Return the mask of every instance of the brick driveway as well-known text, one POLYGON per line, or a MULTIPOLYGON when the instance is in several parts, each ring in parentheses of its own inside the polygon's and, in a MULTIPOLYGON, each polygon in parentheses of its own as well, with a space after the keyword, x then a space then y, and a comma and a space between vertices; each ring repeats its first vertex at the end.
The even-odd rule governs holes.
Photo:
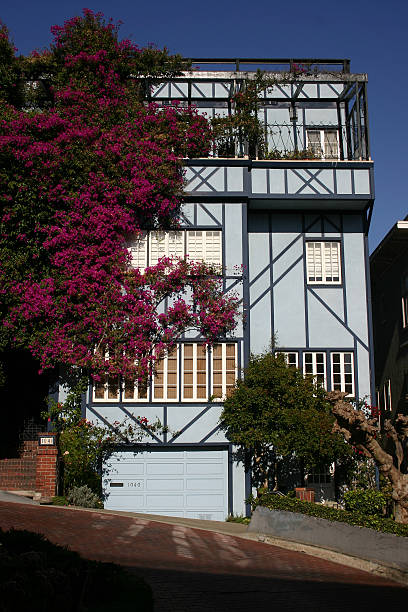
POLYGON ((395 583, 381 579, 370 574, 301 553, 227 535, 151 521, 141 518, 53 507, 35 506, 0 502, 0 525, 4 530, 13 527, 40 532, 56 543, 66 545, 89 558, 119 563, 133 569, 151 584, 155 599, 155 612, 216 612, 261 610, 276 611, 346 611, 371 612, 406 608, 408 601, 408 590, 395 583))

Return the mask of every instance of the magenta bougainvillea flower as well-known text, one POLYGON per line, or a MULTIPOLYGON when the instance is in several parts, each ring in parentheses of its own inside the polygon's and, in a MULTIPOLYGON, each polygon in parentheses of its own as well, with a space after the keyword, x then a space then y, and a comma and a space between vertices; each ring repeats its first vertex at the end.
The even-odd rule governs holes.
POLYGON ((206 264, 166 258, 143 273, 130 266, 127 241, 145 229, 177 228, 183 189, 183 157, 207 156, 212 135, 207 120, 193 108, 165 107, 143 103, 151 83, 172 74, 184 64, 155 48, 140 49, 127 40, 119 41, 117 26, 86 9, 82 15, 52 28, 54 39, 50 49, 25 60, 26 75, 37 70, 39 78, 31 83, 32 107, 17 108, 3 99, 0 127, 1 233, 0 293, 6 310, 3 326, 15 344, 29 348, 45 369, 61 364, 81 367, 96 375, 144 376, 164 351, 172 347, 183 330, 197 328, 210 343, 235 328, 238 308, 237 297, 223 294, 219 278, 206 264), (167 309, 159 307, 166 299, 167 309))

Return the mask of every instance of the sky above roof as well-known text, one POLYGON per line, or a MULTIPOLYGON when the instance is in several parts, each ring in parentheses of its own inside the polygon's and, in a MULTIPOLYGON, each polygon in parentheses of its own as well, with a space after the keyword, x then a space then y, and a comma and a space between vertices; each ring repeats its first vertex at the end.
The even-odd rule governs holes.
POLYGON ((57 3, 53 0, 22 0, 0 7, 0 19, 9 27, 14 43, 22 55, 47 46, 51 40, 50 27, 78 14, 85 6, 122 22, 121 36, 132 40, 141 46, 152 43, 188 57, 237 57, 278 58, 291 57, 314 58, 351 58, 351 72, 368 72, 368 101, 372 156, 375 162, 376 200, 369 237, 370 251, 374 249, 395 222, 407 215, 407 184, 408 180, 407 147, 408 143, 406 102, 407 84, 407 63, 406 27, 408 15, 408 4, 402 0, 389 0, 383 3, 372 0, 344 0, 340 2, 328 2, 324 0, 292 0, 288 3, 269 0, 224 2, 213 0, 203 2, 156 0, 152 2, 133 2, 129 0, 99 1, 90 5, 75 1, 57 3))

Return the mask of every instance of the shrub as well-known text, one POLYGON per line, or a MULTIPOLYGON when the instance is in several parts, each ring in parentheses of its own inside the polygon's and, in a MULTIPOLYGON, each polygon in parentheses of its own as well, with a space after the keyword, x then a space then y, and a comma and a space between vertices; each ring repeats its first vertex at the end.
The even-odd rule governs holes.
POLYGON ((381 532, 394 534, 399 536, 408 537, 408 525, 400 524, 389 518, 381 518, 375 515, 371 516, 364 515, 357 512, 350 512, 333 508, 284 496, 279 496, 272 493, 268 493, 260 498, 249 497, 247 501, 252 504, 253 508, 259 505, 266 507, 272 510, 280 510, 301 513, 307 515, 332 521, 336 521, 362 527, 370 528, 381 532))
POLYGON ((387 502, 387 498, 382 492, 375 489, 358 489, 349 491, 344 494, 344 502, 346 511, 355 512, 370 516, 384 516, 387 502))
POLYGON ((102 504, 99 498, 88 486, 84 485, 79 487, 72 487, 69 491, 67 495, 67 500, 69 504, 76 506, 90 508, 100 508, 102 504))

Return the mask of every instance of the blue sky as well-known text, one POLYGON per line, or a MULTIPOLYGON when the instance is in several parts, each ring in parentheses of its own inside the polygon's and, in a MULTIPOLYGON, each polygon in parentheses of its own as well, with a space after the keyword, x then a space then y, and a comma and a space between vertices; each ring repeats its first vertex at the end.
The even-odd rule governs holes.
POLYGON ((408 63, 406 37, 408 14, 408 3, 403 0, 390 0, 383 2, 372 0, 345 0, 338 2, 323 0, 294 0, 290 2, 234 0, 230 2, 210 0, 201 3, 183 0, 155 0, 151 2, 133 2, 129 0, 117 0, 113 3, 102 0, 88 5, 86 0, 55 3, 49 0, 21 0, 0 8, 0 19, 7 24, 19 52, 25 54, 48 45, 51 39, 49 26, 62 23, 66 19, 80 13, 84 6, 103 12, 106 16, 123 21, 121 36, 131 38, 141 46, 151 42, 190 57, 260 57, 351 58, 351 72, 367 72, 369 79, 368 98, 372 156, 375 162, 376 201, 370 234, 370 250, 374 249, 396 220, 404 218, 408 213, 405 183, 408 177, 407 150, 408 141, 406 104, 408 63))

